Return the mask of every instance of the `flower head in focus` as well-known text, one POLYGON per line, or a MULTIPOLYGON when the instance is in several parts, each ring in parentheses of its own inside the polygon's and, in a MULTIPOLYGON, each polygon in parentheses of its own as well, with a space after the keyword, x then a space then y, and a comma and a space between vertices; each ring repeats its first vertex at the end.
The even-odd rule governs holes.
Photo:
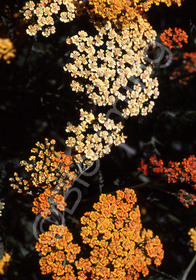
POLYGON ((142 274, 144 278, 149 273, 148 266, 154 263, 156 266, 160 266, 164 253, 160 240, 157 236, 153 237, 153 232, 150 230, 142 229, 139 207, 135 205, 137 199, 133 189, 126 189, 123 191, 120 190, 116 192, 116 196, 109 194, 102 194, 99 199, 99 202, 94 204, 93 211, 85 213, 81 220, 82 225, 81 234, 84 243, 88 244, 91 248, 89 259, 81 259, 76 262, 76 266, 86 277, 85 279, 108 279, 138 279, 139 275, 142 274))
POLYGON ((166 30, 165 29, 163 33, 161 33, 160 38, 162 42, 163 42, 165 46, 169 47, 170 49, 175 48, 181 48, 183 47, 182 42, 187 43, 188 43, 188 36, 185 31, 179 28, 175 27, 173 31, 172 28, 170 28, 166 30))
POLYGON ((111 1, 105 0, 88 0, 88 4, 87 9, 89 13, 89 16, 94 20, 100 20, 98 21, 108 20, 118 25, 119 26, 125 26, 129 25, 130 22, 136 19, 140 16, 143 16, 145 12, 146 12, 150 9, 153 4, 158 5, 161 3, 165 3, 167 6, 171 6, 171 4, 175 3, 179 6, 180 6, 182 1, 180 0, 144 0, 146 1, 140 0, 109 0, 111 1))
POLYGON ((97 160, 105 155, 110 153, 112 144, 113 145, 117 146, 125 142, 125 138, 126 138, 122 132, 123 126, 121 122, 116 124, 113 119, 106 118, 106 114, 101 113, 100 112, 96 118, 93 113, 80 109, 80 125, 76 126, 69 124, 66 129, 66 132, 74 134, 73 136, 69 136, 65 143, 69 147, 74 147, 76 152, 73 158, 76 163, 83 163, 84 165, 88 165, 97 160))
POLYGON ((51 225, 48 231, 39 235, 38 241, 36 244, 36 250, 42 254, 39 262, 42 274, 52 274, 53 280, 63 280, 70 279, 74 280, 101 279, 122 280, 133 279, 137 280, 140 275, 144 277, 149 274, 148 266, 154 264, 160 267, 164 254, 162 245, 158 236, 153 237, 153 232, 150 230, 143 229, 141 224, 139 207, 135 204, 137 201, 136 195, 133 189, 125 189, 116 192, 116 195, 107 194, 103 194, 99 197, 99 201, 93 205, 93 211, 87 212, 81 217, 81 234, 84 251, 81 251, 81 246, 73 243, 73 236, 69 231, 67 227, 62 225, 51 225), (85 243, 89 247, 84 247, 85 243))
POLYGON ((152 74, 153 69, 152 66, 147 64, 146 59, 148 45, 155 41, 156 32, 152 28, 150 24, 140 16, 137 21, 130 24, 129 27, 124 27, 120 32, 109 22, 103 27, 96 26, 96 30, 97 35, 93 36, 89 36, 86 31, 81 31, 76 35, 67 39, 67 43, 75 45, 76 49, 70 55, 71 62, 65 65, 64 70, 69 72, 73 79, 71 84, 72 90, 81 94, 87 94, 94 104, 100 106, 111 106, 120 102, 119 111, 123 117, 136 116, 140 114, 144 116, 151 112, 154 105, 154 101, 159 95, 157 78, 154 78, 152 74))
POLYGON ((39 235, 38 241, 35 246, 36 250, 42 254, 42 256, 39 261, 41 272, 43 274, 47 274, 52 273, 52 278, 55 280, 62 280, 69 279, 76 280, 75 274, 72 265, 75 262, 77 254, 79 254, 81 249, 77 244, 72 243, 73 237, 71 233, 69 232, 67 227, 62 225, 51 225, 48 231, 39 235))
POLYGON ((72 181, 76 176, 74 172, 69 170, 72 163, 72 157, 60 151, 60 152, 55 151, 54 147, 55 143, 55 140, 51 140, 45 139, 45 144, 38 142, 36 143, 36 147, 31 150, 32 155, 30 156, 28 161, 21 161, 20 163, 24 168, 26 172, 26 178, 20 178, 17 172, 14 173, 14 178, 10 178, 11 183, 11 187, 18 190, 18 192, 26 192, 30 191, 34 194, 38 192, 42 191, 46 189, 52 190, 61 188, 65 190, 69 188, 72 181))
POLYGON ((33 0, 26 2, 25 6, 23 8, 23 13, 26 20, 33 20, 37 22, 35 24, 29 25, 26 31, 28 35, 32 36, 36 35, 39 30, 43 36, 47 37, 51 34, 54 34, 56 30, 55 27, 55 20, 59 18, 60 21, 66 23, 72 21, 75 17, 76 11, 76 7, 73 0, 41 0, 37 3, 35 4, 33 0))
POLYGON ((32 155, 30 157, 28 161, 21 161, 21 166, 24 166, 26 173, 26 177, 20 177, 16 171, 14 174, 14 178, 10 178, 12 188, 17 189, 19 193, 27 193, 31 194, 36 197, 34 198, 32 212, 37 215, 40 213, 43 218, 51 214, 51 207, 55 206, 54 207, 63 212, 66 205, 63 194, 67 189, 69 189, 73 180, 76 176, 75 172, 70 170, 70 166, 72 163, 72 157, 60 151, 58 152, 54 150, 55 140, 48 141, 48 139, 45 139, 45 144, 38 142, 36 143, 36 147, 31 150, 32 155))

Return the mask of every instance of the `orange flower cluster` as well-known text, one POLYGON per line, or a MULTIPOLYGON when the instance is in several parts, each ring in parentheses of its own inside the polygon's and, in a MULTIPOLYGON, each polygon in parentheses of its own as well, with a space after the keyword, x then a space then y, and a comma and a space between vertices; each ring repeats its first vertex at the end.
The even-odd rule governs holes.
POLYGON ((47 274, 52 273, 52 278, 55 280, 72 280, 76 279, 74 273, 72 265, 76 259, 76 255, 80 253, 80 247, 76 244, 72 243, 73 237, 66 227, 62 225, 51 225, 48 231, 39 235, 39 239, 35 247, 38 252, 41 252, 42 256, 39 262, 42 274, 47 274))
POLYGON ((179 7, 180 6, 182 1, 180 0, 145 0, 147 1, 139 0, 110 0, 112 1, 104 0, 89 0, 88 2, 89 6, 87 8, 88 11, 90 16, 94 19, 96 18, 105 19, 110 21, 124 26, 128 26, 130 22, 134 20, 136 18, 149 10, 153 4, 158 5, 161 3, 165 3, 168 7, 169 6, 174 3, 177 3, 179 7))
POLYGON ((48 139, 45 139, 45 144, 38 142, 36 144, 37 147, 31 150, 32 155, 29 157, 29 161, 21 161, 20 164, 25 167, 25 171, 30 174, 28 174, 27 179, 20 178, 17 172, 13 173, 15 178, 10 178, 10 182, 16 182, 11 184, 11 187, 18 190, 19 194, 23 191, 27 193, 29 191, 34 192, 47 189, 52 190, 55 188, 67 190, 70 186, 72 181, 76 176, 74 172, 70 171, 70 166, 72 163, 72 157, 62 152, 57 152, 54 150, 55 140, 48 141, 48 139))
POLYGON ((55 191, 52 191, 48 189, 47 189, 42 193, 38 196, 38 197, 34 199, 33 203, 32 212, 37 215, 40 213, 43 218, 45 218, 49 215, 51 215, 51 213, 50 209, 54 204, 58 210, 63 211, 67 204, 65 203, 64 198, 61 194, 55 194, 55 191))
POLYGON ((9 260, 10 262, 11 256, 6 252, 5 251, 3 256, 0 260, 0 275, 4 275, 9 265, 9 260))
POLYGON ((97 18, 109 20, 109 21, 117 23, 121 25, 127 26, 133 20, 141 14, 141 12, 139 8, 139 4, 137 7, 135 2, 139 2, 138 1, 122 0, 111 0, 109 4, 107 0, 89 0, 89 6, 87 10, 89 14, 93 19, 97 18))
POLYGON ((168 29, 163 32, 160 36, 161 41, 163 42, 165 46, 169 47, 170 49, 175 48, 181 48, 183 47, 182 42, 187 43, 188 43, 188 34, 187 36, 186 32, 179 28, 175 27, 174 30, 171 28, 168 29))
POLYGON ((139 207, 135 205, 137 199, 134 190, 130 189, 126 189, 123 191, 117 191, 116 196, 109 194, 102 194, 99 199, 99 202, 94 204, 94 211, 86 212, 81 219, 82 228, 81 229, 81 236, 84 244, 88 244, 91 249, 89 258, 76 258, 80 251, 80 247, 76 244, 72 243, 73 237, 66 227, 53 225, 48 228, 50 230, 39 236, 39 240, 36 245, 36 250, 42 254, 40 261, 40 265, 42 274, 52 273, 53 279, 58 280, 79 280, 92 279, 123 280, 132 279, 137 280, 140 274, 147 276, 149 272, 148 266, 154 263, 156 266, 160 266, 164 255, 161 242, 158 236, 153 237, 153 232, 150 230, 142 229, 139 207))
POLYGON ((80 259, 76 264, 77 268, 86 275, 86 278, 80 278, 83 279, 106 279, 138 279, 140 273, 145 277, 149 274, 148 266, 153 263, 157 266, 160 266, 164 253, 161 242, 157 236, 153 238, 153 231, 142 229, 142 225, 140 219, 140 214, 139 207, 134 205, 137 200, 135 193, 133 189, 126 189, 123 191, 117 191, 116 196, 109 194, 102 194, 99 199, 99 203, 95 203, 93 207, 95 211, 88 212, 81 218, 82 228, 81 234, 84 243, 88 244, 92 248, 89 259, 80 259))
POLYGON ((190 236, 191 246, 192 246, 194 251, 196 251, 196 228, 191 228, 188 233, 190 236))

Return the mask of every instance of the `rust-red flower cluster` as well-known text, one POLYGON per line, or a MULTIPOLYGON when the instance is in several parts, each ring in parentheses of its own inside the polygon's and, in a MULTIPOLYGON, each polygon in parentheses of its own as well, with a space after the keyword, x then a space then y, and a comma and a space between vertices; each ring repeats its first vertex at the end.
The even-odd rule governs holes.
POLYGON ((169 28, 162 33, 161 32, 160 38, 162 42, 163 42, 165 46, 169 47, 170 49, 175 48, 181 48, 183 47, 182 42, 187 43, 188 43, 188 36, 185 31, 179 28, 175 27, 174 29, 170 28, 169 28))
MULTIPOLYGON (((149 171, 151 171, 154 173, 158 174, 162 174, 166 176, 168 183, 177 183, 177 182, 190 184, 195 190, 196 188, 196 159, 194 155, 190 155, 188 158, 184 158, 181 162, 177 162, 169 161, 170 162, 166 166, 162 159, 157 159, 157 157, 155 156, 150 156, 148 164, 145 164, 144 161, 141 161, 141 165, 138 169, 138 171, 142 172, 144 176, 147 176, 149 171)), ((196 196, 187 192, 184 190, 180 189, 177 195, 178 199, 188 208, 190 205, 194 205, 194 203, 196 200, 196 196)))
MULTIPOLYGON (((182 85, 187 85, 189 80, 193 78, 196 71, 196 52, 184 52, 182 56, 182 63, 181 67, 173 71, 170 77, 170 80, 178 79, 179 83, 184 84, 182 85)), ((175 57, 176 60, 180 59, 178 58, 180 57, 175 57)))

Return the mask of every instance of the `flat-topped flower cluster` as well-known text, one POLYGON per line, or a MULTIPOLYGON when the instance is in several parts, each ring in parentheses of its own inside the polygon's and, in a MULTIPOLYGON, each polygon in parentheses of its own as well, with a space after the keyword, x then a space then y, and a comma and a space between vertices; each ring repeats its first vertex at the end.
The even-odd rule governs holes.
POLYGON ((144 0, 146 1, 140 0, 109 0, 111 1, 105 0, 90 0, 86 2, 89 4, 89 14, 95 21, 95 19, 108 20, 114 23, 119 26, 128 26, 130 22, 136 19, 140 16, 142 15, 150 9, 153 4, 158 5, 162 3, 165 3, 168 7, 175 3, 179 6, 181 6, 181 4, 182 0, 144 0))
POLYGON ((157 78, 152 78, 152 65, 146 65, 146 54, 148 45, 155 41, 156 33, 145 19, 139 17, 137 21, 130 23, 129 27, 124 27, 120 32, 109 22, 103 27, 95 27, 97 35, 93 36, 89 36, 87 32, 83 31, 79 31, 77 35, 67 39, 67 44, 74 44, 77 48, 69 55, 73 62, 65 64, 64 70, 70 72, 72 77, 72 81, 71 86, 73 91, 87 94, 94 104, 100 106, 112 105, 121 100, 124 105, 120 111, 123 117, 136 116, 140 113, 145 116, 149 112, 151 112, 154 105, 154 101, 159 95, 157 78))
POLYGON ((154 263, 157 267, 161 264, 164 254, 161 242, 158 236, 153 237, 153 232, 150 230, 143 229, 141 224, 139 207, 135 204, 137 200, 135 193, 133 189, 125 189, 124 191, 118 190, 115 195, 107 194, 101 194, 98 202, 93 205, 94 211, 86 212, 81 219, 81 235, 83 243, 89 245, 90 251, 89 257, 78 257, 81 250, 79 245, 72 243, 73 236, 68 230, 66 226, 60 225, 51 225, 48 231, 40 235, 35 249, 43 254, 40 260, 41 271, 44 274, 52 273, 53 280, 61 280, 70 279, 74 280, 97 279, 123 280, 132 279, 138 279, 139 275, 147 276, 149 272, 148 266, 154 263))
POLYGON ((119 144, 124 143, 126 138, 122 132, 123 126, 121 122, 115 124, 114 120, 109 118, 107 119, 105 114, 99 113, 97 119, 92 112, 88 112, 81 109, 80 112, 80 125, 76 126, 69 124, 65 131, 74 135, 67 138, 66 143, 68 147, 75 147, 76 153, 73 160, 77 163, 83 163, 84 165, 88 165, 97 160, 105 155, 110 153, 112 145, 118 146, 119 144))
POLYGON ((26 20, 36 20, 36 23, 29 25, 26 31, 28 35, 33 36, 34 36, 40 31, 43 36, 47 37, 51 34, 53 34, 56 32, 55 23, 55 19, 58 18, 62 22, 66 23, 72 21, 75 17, 76 8, 74 4, 74 1, 70 0, 41 0, 36 4, 32 0, 27 2, 26 3, 23 9, 23 14, 26 20))

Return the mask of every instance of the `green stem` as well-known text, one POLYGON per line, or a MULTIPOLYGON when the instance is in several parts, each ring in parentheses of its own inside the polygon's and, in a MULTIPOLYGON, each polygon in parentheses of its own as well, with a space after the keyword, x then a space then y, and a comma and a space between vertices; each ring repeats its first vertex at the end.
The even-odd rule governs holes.
POLYGON ((185 271, 183 275, 182 280, 186 280, 188 275, 196 261, 196 255, 195 255, 190 263, 185 271))

